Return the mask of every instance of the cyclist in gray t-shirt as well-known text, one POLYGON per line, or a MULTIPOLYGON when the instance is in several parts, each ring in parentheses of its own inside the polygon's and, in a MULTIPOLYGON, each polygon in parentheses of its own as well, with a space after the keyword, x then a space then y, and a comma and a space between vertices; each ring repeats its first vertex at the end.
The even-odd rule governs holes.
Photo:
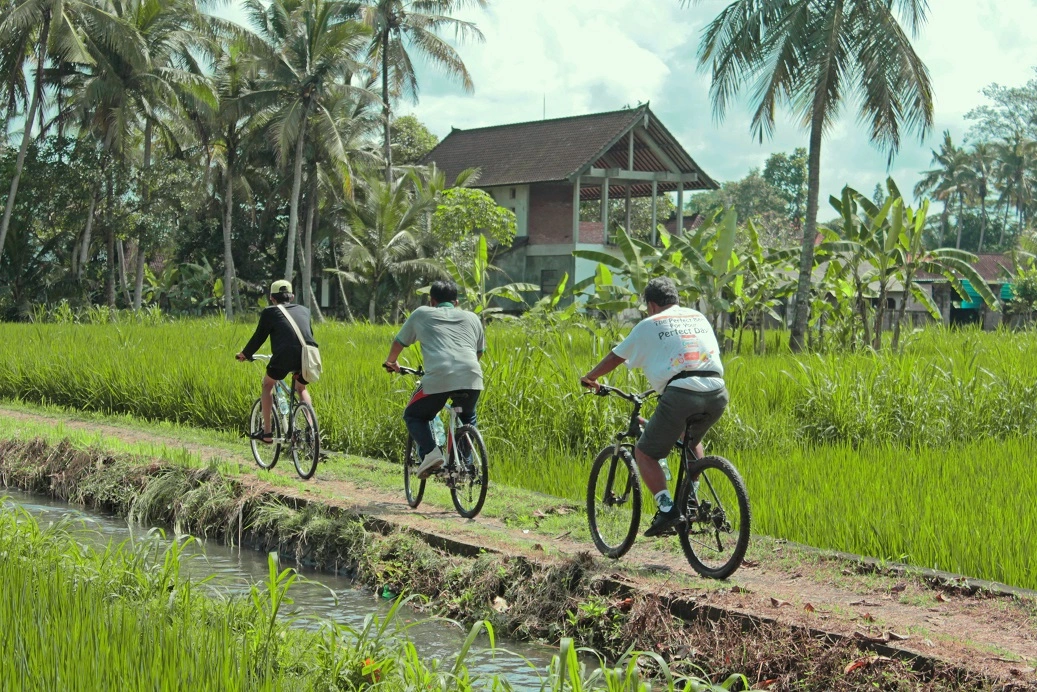
POLYGON ((421 342, 425 374, 419 387, 405 409, 403 417, 407 427, 418 448, 422 462, 417 471, 418 478, 426 478, 445 463, 443 454, 435 442, 430 423, 449 400, 461 408, 459 418, 463 424, 476 425, 476 405, 483 386, 482 368, 479 361, 485 348, 485 334, 480 318, 475 314, 458 308, 457 287, 452 281, 435 281, 430 288, 430 305, 417 308, 406 321, 393 341, 384 368, 399 372, 397 358, 404 348, 416 342, 421 342))

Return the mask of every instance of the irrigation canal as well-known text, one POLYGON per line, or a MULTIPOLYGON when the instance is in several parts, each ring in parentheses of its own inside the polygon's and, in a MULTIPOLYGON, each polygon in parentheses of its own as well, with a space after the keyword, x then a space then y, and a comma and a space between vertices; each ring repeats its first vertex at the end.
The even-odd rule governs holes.
MULTIPOLYGON (((300 568, 299 573, 306 578, 296 582, 289 592, 293 616, 312 616, 338 622, 359 629, 368 615, 386 613, 392 602, 342 577, 300 568)), ((198 540, 184 552, 198 557, 184 561, 185 572, 194 579, 212 578, 206 584, 230 594, 247 592, 251 584, 265 581, 268 572, 267 555, 255 550, 234 548, 218 542, 198 540)), ((148 528, 130 523, 123 519, 81 509, 61 502, 7 488, 3 493, 8 502, 22 507, 37 517, 43 525, 64 519, 71 519, 83 523, 82 541, 100 546, 143 538, 148 532, 148 528)), ((495 674, 505 678, 515 690, 540 690, 541 675, 546 675, 553 649, 510 641, 497 641, 498 649, 506 650, 493 653, 486 649, 484 638, 482 650, 468 654, 468 667, 472 674, 495 674)), ((406 633, 423 657, 440 659, 451 664, 467 633, 449 623, 432 620, 412 609, 406 608, 398 619, 401 625, 412 625, 406 633)))

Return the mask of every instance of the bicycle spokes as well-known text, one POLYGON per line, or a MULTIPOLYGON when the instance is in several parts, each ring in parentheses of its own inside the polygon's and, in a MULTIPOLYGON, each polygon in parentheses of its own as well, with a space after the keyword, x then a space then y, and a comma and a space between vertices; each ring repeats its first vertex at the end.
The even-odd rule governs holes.
POLYGON ((748 500, 743 481, 728 461, 715 457, 702 461, 697 497, 690 492, 685 505, 686 524, 681 532, 682 546, 689 561, 695 569, 705 576, 724 579, 739 566, 748 544, 750 525, 748 500))

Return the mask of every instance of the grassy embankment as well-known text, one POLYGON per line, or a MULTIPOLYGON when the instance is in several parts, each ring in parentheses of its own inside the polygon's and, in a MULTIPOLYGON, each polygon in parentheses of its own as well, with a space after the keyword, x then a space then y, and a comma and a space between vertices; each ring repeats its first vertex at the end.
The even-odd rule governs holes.
MULTIPOLYGON (((673 676, 700 676, 708 669, 714 682, 729 681, 740 671, 751 671, 773 689, 799 689, 804 681, 841 679, 852 689, 870 689, 873 673, 863 669, 846 678, 844 667, 866 655, 850 640, 832 642, 817 638, 809 631, 762 623, 748 628, 741 619, 680 621, 652 591, 613 592, 604 573, 582 557, 541 562, 490 553, 466 559, 437 551, 406 530, 384 534, 367 530, 358 518, 314 500, 302 508, 243 482, 236 463, 206 463, 191 450, 166 450, 152 438, 139 441, 110 436, 109 426, 120 428, 131 421, 113 421, 95 414, 84 416, 99 424, 94 431, 60 430, 60 426, 8 417, 5 437, 26 441, 0 441, 0 477, 13 486, 127 516, 146 523, 173 526, 183 532, 258 545, 321 569, 344 569, 366 585, 428 596, 430 611, 472 624, 484 618, 498 632, 512 637, 562 642, 561 657, 575 670, 567 640, 594 647, 612 657, 615 674, 607 689, 632 689, 628 653, 639 649, 662 653, 673 676)), ((883 680, 912 687, 926 681, 935 689, 973 689, 977 681, 972 675, 938 665, 935 671, 912 671, 910 661, 887 661, 880 673, 883 680)), ((223 435, 179 429, 185 442, 216 442, 223 435)), ((580 681, 570 676, 569 683, 576 692, 606 685, 602 679, 580 681)), ((436 689, 466 689, 447 675, 431 681, 436 689)), ((544 679, 549 689, 558 689, 557 667, 544 679)), ((138 423, 141 429, 165 431, 166 424, 138 423)), ((264 473, 272 482, 291 483, 286 477, 264 473)), ((307 483, 306 488, 320 494, 320 484, 307 483)), ((402 663, 390 657, 384 659, 390 666, 402 663)), ((94 689, 86 677, 82 689, 94 689)))
MULTIPOLYGON (((10 507, 1 507, 0 522, 0 620, 4 625, 0 645, 0 676, 7 689, 41 690, 176 689, 213 690, 361 690, 376 687, 381 690, 432 689, 463 692, 475 689, 510 690, 506 679, 470 674, 465 662, 477 634, 487 631, 493 644, 492 625, 478 621, 452 661, 424 660, 395 618, 404 601, 400 598, 385 616, 371 616, 360 630, 325 620, 311 619, 303 630, 297 617, 286 617, 283 610, 291 604, 291 586, 299 577, 292 569, 280 570, 275 554, 270 555, 267 581, 252 585, 247 596, 230 597, 183 576, 187 538, 163 547, 157 536, 100 549, 86 547, 77 540, 77 527, 70 521, 42 528, 30 514, 10 507)), ((592 673, 579 670, 571 640, 566 640, 547 671, 541 673, 541 689, 640 689, 641 673, 624 663, 592 673)), ((663 689, 726 689, 699 678, 674 676, 664 663, 663 689)))
MULTIPOLYGON (((757 532, 824 547, 895 559, 1032 588, 1037 587, 1037 559, 1023 539, 1037 530, 1037 510, 1022 500, 1037 491, 1037 477, 1028 470, 1037 448, 1037 335, 933 331, 914 337, 903 355, 839 354, 798 358, 788 355, 729 357, 727 366, 732 405, 708 442, 711 449, 731 458, 743 472, 753 501, 757 532)), ((232 356, 248 338, 252 327, 211 322, 181 322, 161 325, 0 325, 0 339, 19 346, 0 354, 0 396, 240 431, 258 387, 260 367, 234 363, 232 356)), ((510 325, 490 328, 486 393, 480 404, 480 424, 491 452, 493 481, 582 501, 592 453, 606 442, 625 412, 619 401, 582 397, 576 379, 620 338, 616 332, 528 330, 510 325)), ((313 392, 328 446, 357 455, 398 458, 405 433, 399 418, 411 382, 385 374, 379 367, 393 333, 393 328, 349 325, 317 327, 327 371, 313 392)), ((622 371, 609 379, 617 385, 645 386, 622 371)), ((417 363, 413 348, 404 357, 417 363)))

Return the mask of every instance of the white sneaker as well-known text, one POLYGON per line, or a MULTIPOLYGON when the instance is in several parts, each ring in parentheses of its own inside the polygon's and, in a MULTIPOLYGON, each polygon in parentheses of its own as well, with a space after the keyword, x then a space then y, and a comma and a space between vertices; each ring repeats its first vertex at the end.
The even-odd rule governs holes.
POLYGON ((444 457, 442 452, 437 445, 425 458, 417 470, 417 475, 419 479, 425 479, 444 464, 444 457))

